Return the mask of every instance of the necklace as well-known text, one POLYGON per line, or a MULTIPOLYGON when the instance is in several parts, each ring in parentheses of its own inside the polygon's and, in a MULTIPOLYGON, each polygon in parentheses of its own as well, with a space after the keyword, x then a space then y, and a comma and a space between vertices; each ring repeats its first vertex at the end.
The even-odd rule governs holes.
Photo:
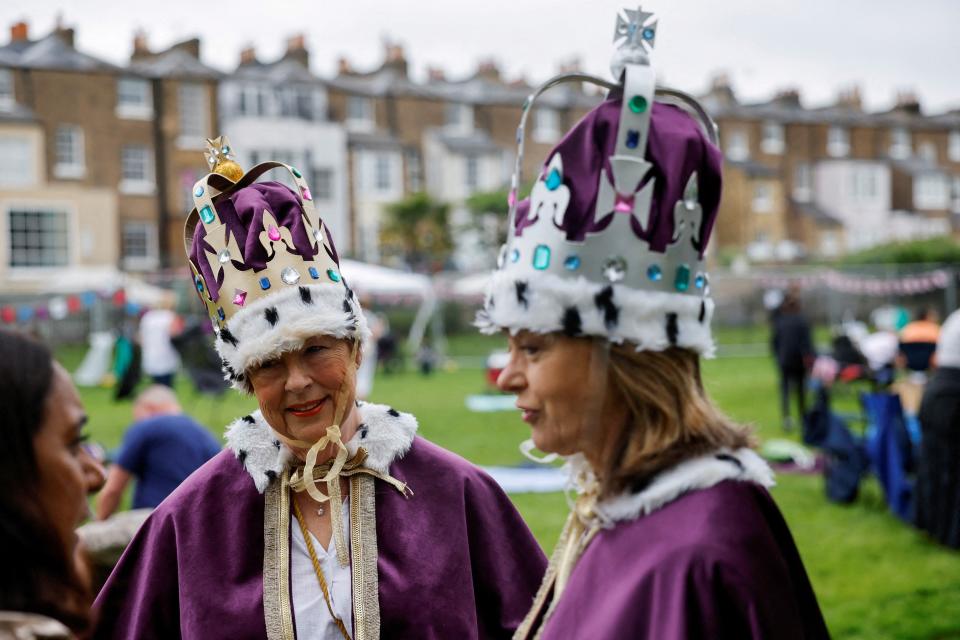
POLYGON ((296 499, 292 500, 295 515, 297 519, 316 575, 327 607, 331 617, 333 619, 345 640, 351 640, 350 636, 342 620, 336 616, 333 610, 328 588, 321 566, 313 545, 311 535, 307 527, 302 513, 296 499))

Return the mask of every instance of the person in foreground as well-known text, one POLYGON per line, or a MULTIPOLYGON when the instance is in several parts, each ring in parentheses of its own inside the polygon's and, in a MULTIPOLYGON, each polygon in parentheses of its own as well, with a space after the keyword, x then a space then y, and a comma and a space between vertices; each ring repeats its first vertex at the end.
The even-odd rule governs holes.
POLYGON ((0 329, 0 461, 0 583, 0 638, 68 638, 87 630, 90 624, 90 587, 74 528, 89 515, 87 495, 104 484, 104 470, 84 448, 86 414, 68 373, 54 361, 47 348, 22 335, 0 329))
MULTIPOLYGON (((699 357, 714 349, 709 324, 713 309, 703 258, 719 203, 721 158, 711 120, 691 97, 678 96, 702 121, 676 106, 655 102, 654 77, 647 55, 657 31, 650 14, 637 10, 618 18, 617 32, 624 41, 613 66, 617 84, 607 99, 583 118, 551 151, 526 203, 512 198, 510 232, 477 322, 485 333, 507 332, 511 358, 497 380, 501 389, 517 394, 517 404, 532 430, 532 444, 553 457, 566 456, 577 497, 534 603, 514 638, 560 639, 823 638, 829 635, 789 529, 767 490, 773 483, 772 471, 750 448, 751 436, 712 405, 701 381, 699 357)), ((518 168, 513 185, 523 184, 518 168)))
POLYGON ((346 285, 330 235, 314 208, 309 189, 297 168, 264 162, 242 176, 224 140, 216 140, 210 151, 215 171, 195 185, 195 207, 187 221, 186 244, 197 290, 213 321, 225 373, 237 389, 256 396, 260 409, 227 427, 227 449, 202 467, 158 506, 126 550, 95 603, 101 620, 95 636, 117 638, 450 638, 457 639, 510 637, 530 605, 547 561, 509 499, 489 476, 460 458, 418 436, 416 418, 389 407, 355 401, 356 373, 367 328, 356 294, 346 285), (276 182, 254 182, 270 168, 285 172, 297 190, 276 182))

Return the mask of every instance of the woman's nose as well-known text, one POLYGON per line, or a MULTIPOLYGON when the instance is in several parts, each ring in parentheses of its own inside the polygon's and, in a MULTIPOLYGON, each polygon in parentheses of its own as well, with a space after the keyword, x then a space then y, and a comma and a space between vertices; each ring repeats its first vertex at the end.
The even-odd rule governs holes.
POLYGON ((506 367, 500 373, 497 378, 496 383, 497 387, 502 391, 509 392, 516 392, 522 389, 525 385, 525 379, 522 374, 516 366, 512 356, 506 367))
POLYGON ((295 362, 288 365, 285 387, 286 391, 299 391, 307 387, 311 383, 311 379, 304 367, 299 362, 295 362))
POLYGON ((103 487, 106 481, 106 471, 102 464, 91 452, 84 448, 81 455, 82 464, 84 479, 88 493, 96 493, 103 487))

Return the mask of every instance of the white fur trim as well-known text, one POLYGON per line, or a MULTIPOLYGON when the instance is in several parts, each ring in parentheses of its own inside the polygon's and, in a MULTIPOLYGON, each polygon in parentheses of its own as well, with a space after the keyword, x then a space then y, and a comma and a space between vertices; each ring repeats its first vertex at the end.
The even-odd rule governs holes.
POLYGON ((517 294, 517 278, 512 274, 498 271, 494 273, 488 286, 485 307, 478 315, 477 325, 483 333, 493 333, 506 328, 513 334, 523 329, 539 333, 550 333, 564 330, 563 319, 568 308, 575 307, 579 313, 582 335, 603 337, 615 343, 626 341, 635 343, 639 350, 663 351, 671 346, 667 330, 669 313, 676 314, 676 346, 690 349, 710 358, 716 350, 709 326, 715 303, 709 298, 686 294, 638 290, 613 284, 613 304, 619 309, 616 323, 606 326, 604 311, 595 300, 608 285, 595 283, 583 277, 567 279, 549 273, 526 281, 525 305, 517 294))
MULTIPOLYGON (((387 473, 393 461, 403 456, 411 447, 418 428, 417 420, 413 415, 397 411, 388 406, 361 402, 358 406, 360 425, 355 435, 345 444, 352 457, 361 445, 368 453, 365 466, 381 473, 387 473)), ((259 410, 228 425, 225 436, 227 446, 242 463, 260 493, 292 463, 294 457, 286 445, 280 442, 259 410)))
POLYGON ((773 472, 764 460, 751 449, 742 448, 735 451, 723 450, 686 461, 658 475, 649 486, 637 493, 627 492, 600 502, 596 508, 599 519, 606 527, 618 522, 632 520, 657 510, 690 492, 711 487, 723 481, 730 480, 752 482, 768 488, 775 484, 773 472))
POLYGON ((215 343, 219 355, 230 368, 225 368, 225 375, 235 388, 248 393, 252 392, 245 374, 248 369, 285 352, 298 348, 307 339, 319 335, 365 340, 369 335, 369 329, 355 294, 339 284, 308 284, 301 287, 285 286, 272 295, 260 299, 234 314, 226 324, 226 334, 236 340, 236 346, 224 338, 225 333, 221 332, 215 343), (266 315, 268 308, 276 311, 276 322, 271 324, 266 315), (300 288, 309 291, 311 303, 303 302, 300 288), (345 300, 349 303, 351 311, 347 312, 344 307, 345 300))

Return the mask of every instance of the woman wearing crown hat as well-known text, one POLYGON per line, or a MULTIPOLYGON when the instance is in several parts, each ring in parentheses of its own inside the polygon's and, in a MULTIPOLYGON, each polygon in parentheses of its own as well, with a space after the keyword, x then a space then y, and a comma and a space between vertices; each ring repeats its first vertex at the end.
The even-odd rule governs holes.
POLYGON ((501 389, 515 393, 533 438, 523 446, 566 457, 577 496, 534 604, 515 638, 572 638, 827 638, 825 624, 790 532, 766 488, 774 484, 770 469, 750 448, 750 435, 713 406, 702 386, 698 357, 714 350, 709 325, 713 308, 703 258, 719 205, 721 161, 713 124, 693 98, 657 88, 648 58, 657 30, 651 14, 636 10, 617 18, 616 40, 621 42, 613 64, 616 84, 577 74, 549 81, 528 100, 518 136, 521 143, 513 186, 521 184, 523 129, 530 107, 541 92, 564 80, 595 81, 611 89, 610 97, 584 117, 551 151, 527 201, 518 203, 512 190, 510 233, 477 321, 484 332, 507 332, 511 359, 497 381, 501 389), (688 108, 655 101, 660 94, 688 108))
POLYGON ((195 185, 195 207, 187 222, 186 243, 195 286, 211 317, 225 373, 238 390, 255 395, 261 409, 236 421, 226 429, 227 449, 193 475, 152 514, 127 549, 95 603, 101 621, 96 637, 149 638, 451 638, 510 637, 529 608, 546 563, 541 550, 505 495, 487 475, 465 461, 416 435, 417 423, 412 415, 355 400, 356 372, 367 327, 357 298, 340 273, 337 253, 299 170, 276 163, 263 163, 242 176, 223 140, 212 141, 213 172, 195 185), (276 182, 254 182, 268 169, 288 170, 297 191, 276 182))

